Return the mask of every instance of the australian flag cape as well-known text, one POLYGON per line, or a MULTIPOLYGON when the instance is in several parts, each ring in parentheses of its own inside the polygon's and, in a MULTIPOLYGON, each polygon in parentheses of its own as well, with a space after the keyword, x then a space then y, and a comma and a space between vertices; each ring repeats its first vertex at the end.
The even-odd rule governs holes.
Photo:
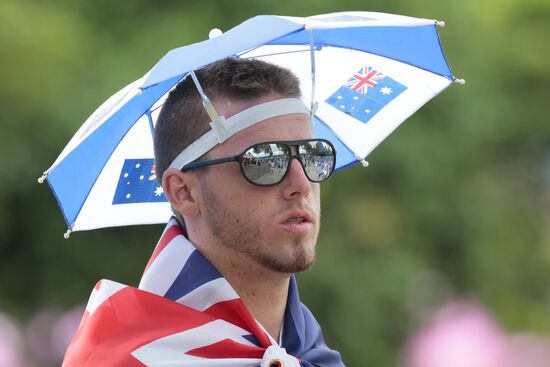
POLYGON ((215 268, 186 238, 176 220, 172 217, 163 233, 148 263, 138 288, 128 286, 108 280, 99 281, 93 290, 80 325, 65 355, 63 367, 120 366, 128 367, 161 366, 195 367, 292 366, 344 366, 339 353, 328 348, 324 341, 320 327, 310 311, 300 302, 295 279, 291 278, 287 305, 280 344, 276 342, 254 318, 233 288, 215 268))

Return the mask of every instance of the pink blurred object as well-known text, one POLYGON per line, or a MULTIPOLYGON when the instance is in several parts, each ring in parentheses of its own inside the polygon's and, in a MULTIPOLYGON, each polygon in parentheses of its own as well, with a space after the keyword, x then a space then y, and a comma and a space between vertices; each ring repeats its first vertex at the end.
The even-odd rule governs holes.
POLYGON ((13 321, 4 314, 0 313, 0 366, 19 367, 23 367, 23 339, 21 333, 13 321))
POLYGON ((65 352, 77 330, 85 310, 84 305, 81 305, 63 314, 54 325, 51 336, 52 336, 52 350, 58 360, 62 360, 64 356, 65 352))
POLYGON ((43 364, 47 365, 57 361, 51 347, 51 331, 54 324, 60 316, 60 311, 49 309, 44 309, 35 314, 28 322, 26 330, 26 338, 28 349, 37 360, 43 364))
POLYGON ((510 338, 510 343, 513 354, 512 360, 514 365, 518 367, 550 367, 550 338, 541 336, 525 334, 515 335, 510 338))
POLYGON ((405 350, 405 367, 512 367, 510 356, 510 351, 506 336, 501 330, 490 314, 481 307, 467 302, 449 304, 438 311, 433 318, 432 323, 412 336, 405 350))
POLYGON ((81 306, 67 312, 51 309, 45 309, 38 312, 29 322, 26 329, 27 343, 28 348, 35 358, 43 364, 50 364, 59 365, 63 359, 64 353, 76 331, 80 322, 84 308, 81 306))

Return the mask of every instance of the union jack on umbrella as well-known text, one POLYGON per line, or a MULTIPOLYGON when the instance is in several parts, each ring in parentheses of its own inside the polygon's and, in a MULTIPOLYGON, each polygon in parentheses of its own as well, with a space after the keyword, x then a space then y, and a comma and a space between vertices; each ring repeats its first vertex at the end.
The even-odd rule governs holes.
POLYGON ((355 74, 352 77, 345 85, 350 87, 354 91, 358 92, 362 94, 367 94, 368 90, 368 87, 376 87, 379 80, 384 79, 385 76, 381 73, 368 66, 363 67, 355 74))

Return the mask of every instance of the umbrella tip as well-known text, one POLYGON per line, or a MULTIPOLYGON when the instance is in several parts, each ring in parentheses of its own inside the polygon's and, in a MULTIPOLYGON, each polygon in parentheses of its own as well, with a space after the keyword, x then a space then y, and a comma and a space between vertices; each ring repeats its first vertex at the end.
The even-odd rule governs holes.
POLYGON ((364 159, 363 159, 359 162, 361 163, 364 168, 365 166, 365 168, 369 166, 369 163, 364 159))
POLYGON ((209 36, 209 40, 210 39, 216 38, 222 35, 223 33, 220 29, 216 28, 212 28, 214 29, 211 29, 208 36, 209 36))
POLYGON ((72 232, 73 231, 69 228, 64 235, 63 235, 65 239, 69 239, 70 236, 72 232))
POLYGON ((457 84, 463 85, 467 82, 463 79, 456 78, 452 81, 457 84))
POLYGON ((435 24, 440 27, 445 27, 446 23, 443 21, 437 21, 436 19, 435 24))
POLYGON ((47 178, 47 174, 45 172, 42 176, 37 179, 37 182, 40 184, 42 184, 45 180, 47 178))

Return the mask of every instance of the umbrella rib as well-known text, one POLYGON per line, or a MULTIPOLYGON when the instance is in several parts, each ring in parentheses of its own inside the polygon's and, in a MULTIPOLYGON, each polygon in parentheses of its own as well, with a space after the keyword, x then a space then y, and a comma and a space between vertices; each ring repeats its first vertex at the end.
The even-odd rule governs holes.
POLYGON ((310 119, 312 118, 316 108, 315 106, 317 102, 315 100, 315 79, 316 74, 315 61, 315 47, 313 35, 313 29, 309 28, 310 40, 310 54, 311 78, 312 82, 311 91, 311 98, 310 115, 310 119))
POLYGON ((148 119, 150 129, 153 140, 154 138, 154 124, 151 113, 151 110, 147 110, 145 113, 148 119))

